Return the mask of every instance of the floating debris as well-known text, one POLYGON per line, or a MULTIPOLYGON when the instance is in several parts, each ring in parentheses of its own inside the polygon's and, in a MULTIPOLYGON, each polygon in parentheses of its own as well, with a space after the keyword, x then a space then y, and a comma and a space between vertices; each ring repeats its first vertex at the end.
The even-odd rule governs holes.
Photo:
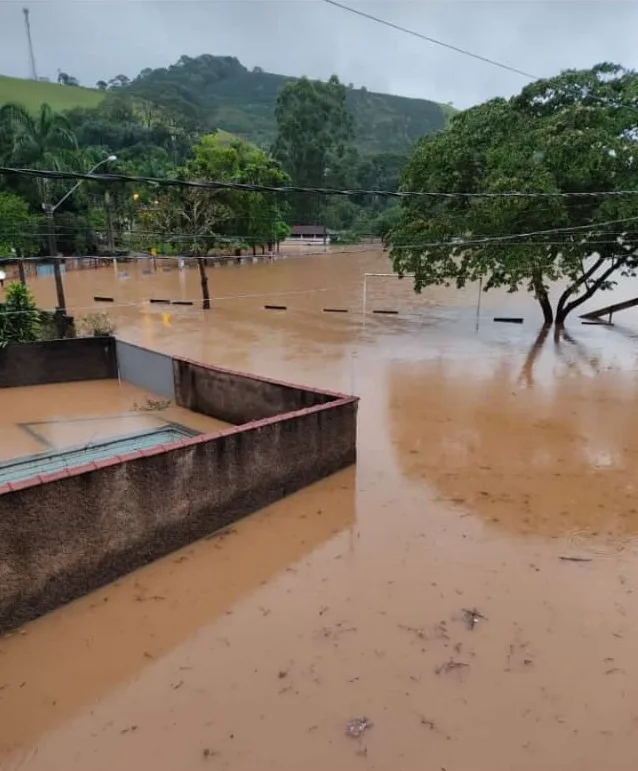
POLYGON ((346 735, 352 738, 360 738, 366 731, 372 727, 373 723, 366 717, 362 717, 360 718, 355 718, 349 721, 346 727, 346 735))
POLYGON ((448 661, 434 669, 437 675, 443 673, 447 673, 454 670, 469 667, 469 664, 451 659, 448 660, 448 661))
POLYGON ((573 556, 559 556, 559 560, 563 561, 574 562, 590 562, 594 560, 592 558, 588 558, 573 556))
POLYGON ((479 612, 476 608, 471 609, 463 609, 462 611, 464 619, 469 629, 472 630, 474 629, 476 624, 481 620, 487 620, 485 616, 479 612))
POLYGON ((171 400, 156 400, 151 398, 147 398, 144 404, 140 405, 136 403, 133 404, 133 411, 141 412, 158 411, 162 411, 168 409, 171 405, 171 400))

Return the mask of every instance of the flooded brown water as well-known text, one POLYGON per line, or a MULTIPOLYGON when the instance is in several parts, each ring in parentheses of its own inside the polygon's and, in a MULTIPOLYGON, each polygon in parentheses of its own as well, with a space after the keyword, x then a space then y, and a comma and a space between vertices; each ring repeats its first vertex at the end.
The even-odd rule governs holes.
MULTIPOLYGON (((0 768, 46 771, 216 769, 298 771, 334 769, 501 771, 548 769, 582 771, 634 769, 638 724, 638 665, 634 652, 638 623, 636 348, 638 315, 628 312, 614 329, 571 324, 571 337, 537 343, 538 311, 528 297, 495 294, 484 297, 477 330, 476 291, 431 290, 415 298, 406 279, 368 279, 367 309, 397 309, 396 316, 361 315, 363 274, 389 272, 384 255, 362 251, 211 270, 214 310, 149 305, 148 298, 197 299, 199 289, 195 271, 142 274, 137 266, 70 273, 65 277, 70 306, 89 309, 96 294, 116 297, 111 313, 121 337, 163 350, 271 376, 360 394, 359 464, 239 523, 227 535, 199 542, 39 620, 0 642, 0 768), (373 724, 359 739, 346 735, 347 722, 361 716, 373 724), (522 326, 493 324, 496 313, 525 316, 522 326), (348 307, 349 314, 323 314, 323 307, 348 307), (288 311, 264 311, 264 303, 287 304, 288 311)), ((50 277, 32 282, 38 301, 51 305, 55 293, 50 277)))
POLYGON ((228 425, 171 404, 165 406, 156 396, 125 382, 104 381, 56 384, 11 389, 4 403, 5 408, 0 414, 0 463, 19 457, 75 447, 80 447, 112 438, 122 437, 138 432, 155 429, 173 423, 193 431, 205 433, 223 429, 228 425))

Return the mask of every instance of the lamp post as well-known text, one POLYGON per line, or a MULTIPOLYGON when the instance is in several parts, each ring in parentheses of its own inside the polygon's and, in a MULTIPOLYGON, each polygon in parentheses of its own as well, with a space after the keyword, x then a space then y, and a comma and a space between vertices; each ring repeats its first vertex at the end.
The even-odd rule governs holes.
MULTIPOLYGON (((326 247, 327 243, 327 210, 328 196, 324 194, 323 215, 323 246, 326 247)), ((324 184, 324 188, 327 188, 327 184, 328 176, 330 172, 330 168, 324 168, 324 175, 323 180, 324 184)))
MULTIPOLYGON (((77 182, 55 205, 47 204, 42 205, 47 217, 48 242, 50 255, 53 260, 57 300, 56 314, 59 319, 59 325, 62 329, 62 319, 66 314, 66 305, 63 281, 61 271, 61 262, 57 252, 57 243, 55 231, 54 215, 56 211, 80 186, 85 181, 82 179, 77 182)), ((93 166, 87 173, 91 174, 101 166, 106 163, 117 161, 116 155, 110 155, 93 166)))

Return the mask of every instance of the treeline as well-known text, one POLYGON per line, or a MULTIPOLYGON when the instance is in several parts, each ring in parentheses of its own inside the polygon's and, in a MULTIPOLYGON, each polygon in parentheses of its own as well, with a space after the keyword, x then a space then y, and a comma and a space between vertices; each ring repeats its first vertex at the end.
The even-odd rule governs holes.
MULTIPOLYGON (((375 190, 396 190, 407 155, 399 152, 363 153, 357 146, 356 118, 349 107, 349 90, 334 77, 324 84, 303 78, 288 81, 277 95, 274 116, 276 131, 273 143, 265 148, 201 122, 201 117, 185 108, 184 100, 168 91, 156 102, 138 93, 139 81, 156 77, 150 70, 131 84, 115 77, 99 107, 56 113, 44 104, 34 116, 18 104, 0 107, 0 160, 3 165, 26 168, 85 171, 113 155, 117 157, 107 171, 128 175, 161 178, 204 179, 248 183, 375 190)), ((239 192, 211 195, 168 192, 160 186, 109 185, 108 196, 101 185, 87 182, 55 211, 56 246, 62 253, 96 253, 117 249, 210 250, 222 244, 243 248, 264 248, 285 236, 293 224, 320 224, 341 233, 345 240, 384 234, 398 212, 384 196, 366 195, 351 197, 300 194, 288 196, 239 192), (195 223, 187 210, 199 200, 208 202, 206 207, 199 206, 195 223)), ((0 178, 0 257, 20 253, 47 254, 50 223, 44 219, 43 206, 54 205, 69 188, 69 183, 14 177, 0 178)), ((216 66, 223 60, 210 56, 216 66)))
MULTIPOLYGON (((90 181, 81 185, 57 207, 71 186, 71 182, 7 175, 0 180, 0 257, 50 254, 51 220, 45 216, 44 208, 56 207, 53 225, 57 249, 64 254, 107 254, 117 250, 161 250, 166 252, 206 254, 220 245, 244 248, 270 245, 287 235, 287 204, 280 196, 230 191, 211 192, 158 185, 136 185, 125 181, 107 187, 90 181)), ((144 123, 136 114, 134 104, 128 101, 107 102, 95 111, 76 111, 66 115, 53 113, 46 104, 35 117, 16 105, 0 107, 0 160, 4 166, 84 172, 100 163, 101 170, 126 175, 191 180, 214 180, 280 186, 289 184, 289 177, 268 153, 242 140, 221 132, 194 138, 174 125, 163 125, 159 117, 144 123)))

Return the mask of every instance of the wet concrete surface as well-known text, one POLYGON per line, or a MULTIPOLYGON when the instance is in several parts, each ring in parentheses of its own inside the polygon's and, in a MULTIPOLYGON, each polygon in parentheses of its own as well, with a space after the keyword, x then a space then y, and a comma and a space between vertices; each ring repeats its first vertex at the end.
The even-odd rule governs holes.
MULTIPOLYGON (((119 267, 127 279, 108 269, 67 274, 66 284, 71 306, 91 306, 93 293, 118 296, 111 313, 123 338, 209 362, 360 395, 359 464, 245 520, 226 533, 198 543, 28 625, 0 643, 0 768, 54 771, 125 769, 351 769, 480 771, 633 769, 638 731, 638 664, 635 660, 638 514, 635 364, 638 315, 627 311, 614 329, 570 324, 571 338, 537 340, 538 312, 529 297, 496 294, 483 297, 477 330, 476 291, 430 290, 415 298, 406 279, 368 279, 368 308, 399 309, 399 316, 361 316, 362 274, 390 271, 382 254, 316 256, 210 271, 215 310, 207 313, 189 307, 157 308, 140 301, 162 293, 181 300, 198 297, 196 271, 139 275, 136 266, 119 267), (349 721, 365 716, 373 723, 359 738, 346 734, 349 721), (492 316, 524 315, 523 326, 493 324, 492 316), (348 315, 323 314, 322 307, 349 307, 348 315), (276 300, 289 311, 263 311, 263 305, 276 300)), ((43 277, 32 284, 40 303, 53 299, 53 282, 43 277)), ((624 297, 603 295, 600 306, 624 297)))

